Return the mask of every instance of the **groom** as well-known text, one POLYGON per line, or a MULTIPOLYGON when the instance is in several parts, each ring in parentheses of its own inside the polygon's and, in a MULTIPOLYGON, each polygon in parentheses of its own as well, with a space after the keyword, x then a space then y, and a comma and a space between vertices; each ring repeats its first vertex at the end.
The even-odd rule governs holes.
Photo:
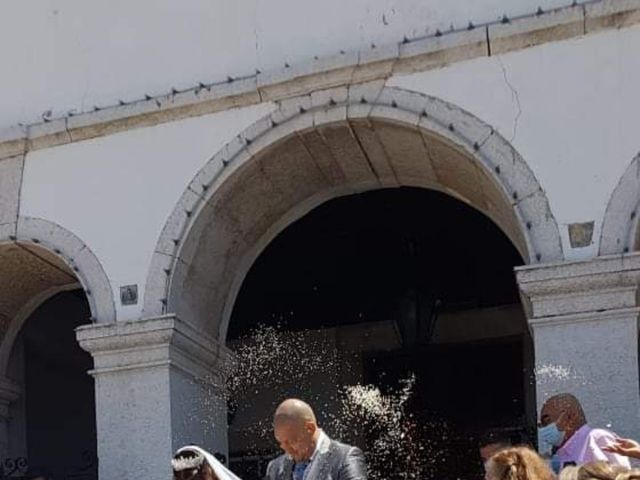
POLYGON ((330 439, 318 426, 314 412, 309 405, 299 399, 287 399, 276 410, 273 423, 275 437, 285 454, 278 457, 268 464, 265 480, 367 480, 366 465, 362 451, 356 447, 349 446, 330 439))

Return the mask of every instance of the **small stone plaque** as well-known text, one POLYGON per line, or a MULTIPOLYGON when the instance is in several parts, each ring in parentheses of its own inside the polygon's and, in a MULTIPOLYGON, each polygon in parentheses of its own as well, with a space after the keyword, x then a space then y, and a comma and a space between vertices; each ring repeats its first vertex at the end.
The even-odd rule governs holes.
POLYGON ((138 300, 138 288, 136 284, 132 285, 120 286, 120 296, 122 305, 133 305, 137 304, 138 300))
POLYGON ((592 220, 591 222, 579 223, 573 223, 568 226, 570 243, 572 248, 582 248, 591 245, 594 229, 594 223, 592 220))

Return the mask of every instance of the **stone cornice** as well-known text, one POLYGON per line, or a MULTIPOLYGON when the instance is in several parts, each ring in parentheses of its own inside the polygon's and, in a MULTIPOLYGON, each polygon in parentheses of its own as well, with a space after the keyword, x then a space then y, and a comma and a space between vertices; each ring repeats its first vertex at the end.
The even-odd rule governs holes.
POLYGON ((632 308, 626 308, 603 311, 604 312, 593 312, 574 314, 560 315, 531 319, 529 322, 530 325, 535 327, 572 324, 578 323, 597 322, 607 320, 625 320, 631 317, 638 317, 640 312, 640 308, 636 307, 632 308))
POLYGON ((603 256, 584 261, 566 262, 538 265, 526 265, 515 269, 519 286, 525 294, 536 295, 581 291, 586 288, 636 286, 640 279, 640 253, 632 253, 630 254, 603 256))
POLYGON ((214 339, 203 333, 195 327, 170 315, 135 321, 88 325, 80 327, 75 331, 81 347, 92 354, 95 366, 92 375, 155 367, 171 366, 177 368, 190 375, 199 378, 213 377, 221 374, 232 357, 231 351, 214 339))
POLYGON ((467 29, 443 33, 355 51, 342 52, 338 55, 318 58, 310 62, 215 84, 200 84, 190 89, 103 108, 95 111, 54 119, 48 122, 0 130, 0 159, 22 154, 30 151, 99 137, 119 132, 264 102, 281 100, 329 88, 387 78, 395 74, 406 74, 428 70, 463 60, 502 53, 609 29, 633 25, 640 22, 640 0, 595 0, 589 2, 544 12, 540 10, 524 16, 476 26, 470 25, 467 29))
POLYGON ((631 254, 606 256, 585 261, 518 267, 516 273, 519 288, 529 304, 527 309, 531 314, 530 322, 535 324, 535 319, 554 317, 570 319, 573 314, 583 318, 586 313, 593 312, 602 317, 606 311, 613 315, 615 311, 636 308, 638 286, 640 282, 640 252, 631 254))

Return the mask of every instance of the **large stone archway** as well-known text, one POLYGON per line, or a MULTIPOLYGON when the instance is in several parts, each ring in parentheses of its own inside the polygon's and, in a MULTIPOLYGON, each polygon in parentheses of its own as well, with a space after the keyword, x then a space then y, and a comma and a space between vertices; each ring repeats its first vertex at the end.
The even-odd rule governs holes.
POLYGON ((283 228, 326 200, 340 196, 384 187, 413 186, 442 191, 466 202, 493 220, 511 240, 528 264, 562 260, 561 244, 557 226, 544 193, 532 172, 511 145, 491 127, 459 108, 435 98, 395 88, 383 88, 379 82, 318 92, 281 103, 276 111, 249 127, 218 152, 196 176, 183 195, 164 228, 155 251, 145 290, 144 315, 150 317, 170 313, 191 324, 200 326, 213 337, 223 340, 234 299, 245 275, 257 255, 283 228))
POLYGON ((0 275, 2 288, 0 318, 4 327, 0 333, 0 375, 4 374, 14 340, 24 323, 38 306, 57 293, 68 290, 82 288, 86 295, 90 308, 93 322, 107 323, 115 321, 115 308, 111 286, 101 265, 89 248, 76 236, 59 225, 43 219, 28 217, 19 217, 11 227, 4 230, 0 236, 0 253, 3 259, 0 275))
MULTIPOLYGON (((31 418, 25 402, 27 354, 24 349, 24 331, 28 321, 54 296, 64 295, 73 290, 80 290, 85 307, 84 313, 78 313, 78 309, 64 310, 61 322, 67 327, 60 334, 76 348, 74 331, 68 321, 80 323, 97 322, 107 323, 115 321, 115 309, 110 284, 99 262, 88 247, 76 236, 62 227, 44 219, 16 216, 13 222, 3 224, 0 233, 0 457, 4 460, 10 452, 26 456, 26 423, 31 418), (18 431, 22 440, 14 437, 18 431)), ((84 383, 87 368, 81 367, 75 373, 84 383)), ((55 323, 46 323, 47 327, 57 332, 55 323)), ((95 412, 90 412, 88 419, 94 420, 95 412)), ((44 331, 36 334, 47 335, 44 331)), ((62 356, 66 355, 66 351, 61 351, 62 356)))

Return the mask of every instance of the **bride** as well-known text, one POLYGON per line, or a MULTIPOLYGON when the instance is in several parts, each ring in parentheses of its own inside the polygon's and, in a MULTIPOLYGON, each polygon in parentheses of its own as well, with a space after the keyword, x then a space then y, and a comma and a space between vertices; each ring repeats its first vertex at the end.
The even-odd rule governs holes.
POLYGON ((186 446, 179 449, 174 456, 171 462, 173 471, 173 480, 241 480, 229 470, 211 454, 196 446, 186 446))

